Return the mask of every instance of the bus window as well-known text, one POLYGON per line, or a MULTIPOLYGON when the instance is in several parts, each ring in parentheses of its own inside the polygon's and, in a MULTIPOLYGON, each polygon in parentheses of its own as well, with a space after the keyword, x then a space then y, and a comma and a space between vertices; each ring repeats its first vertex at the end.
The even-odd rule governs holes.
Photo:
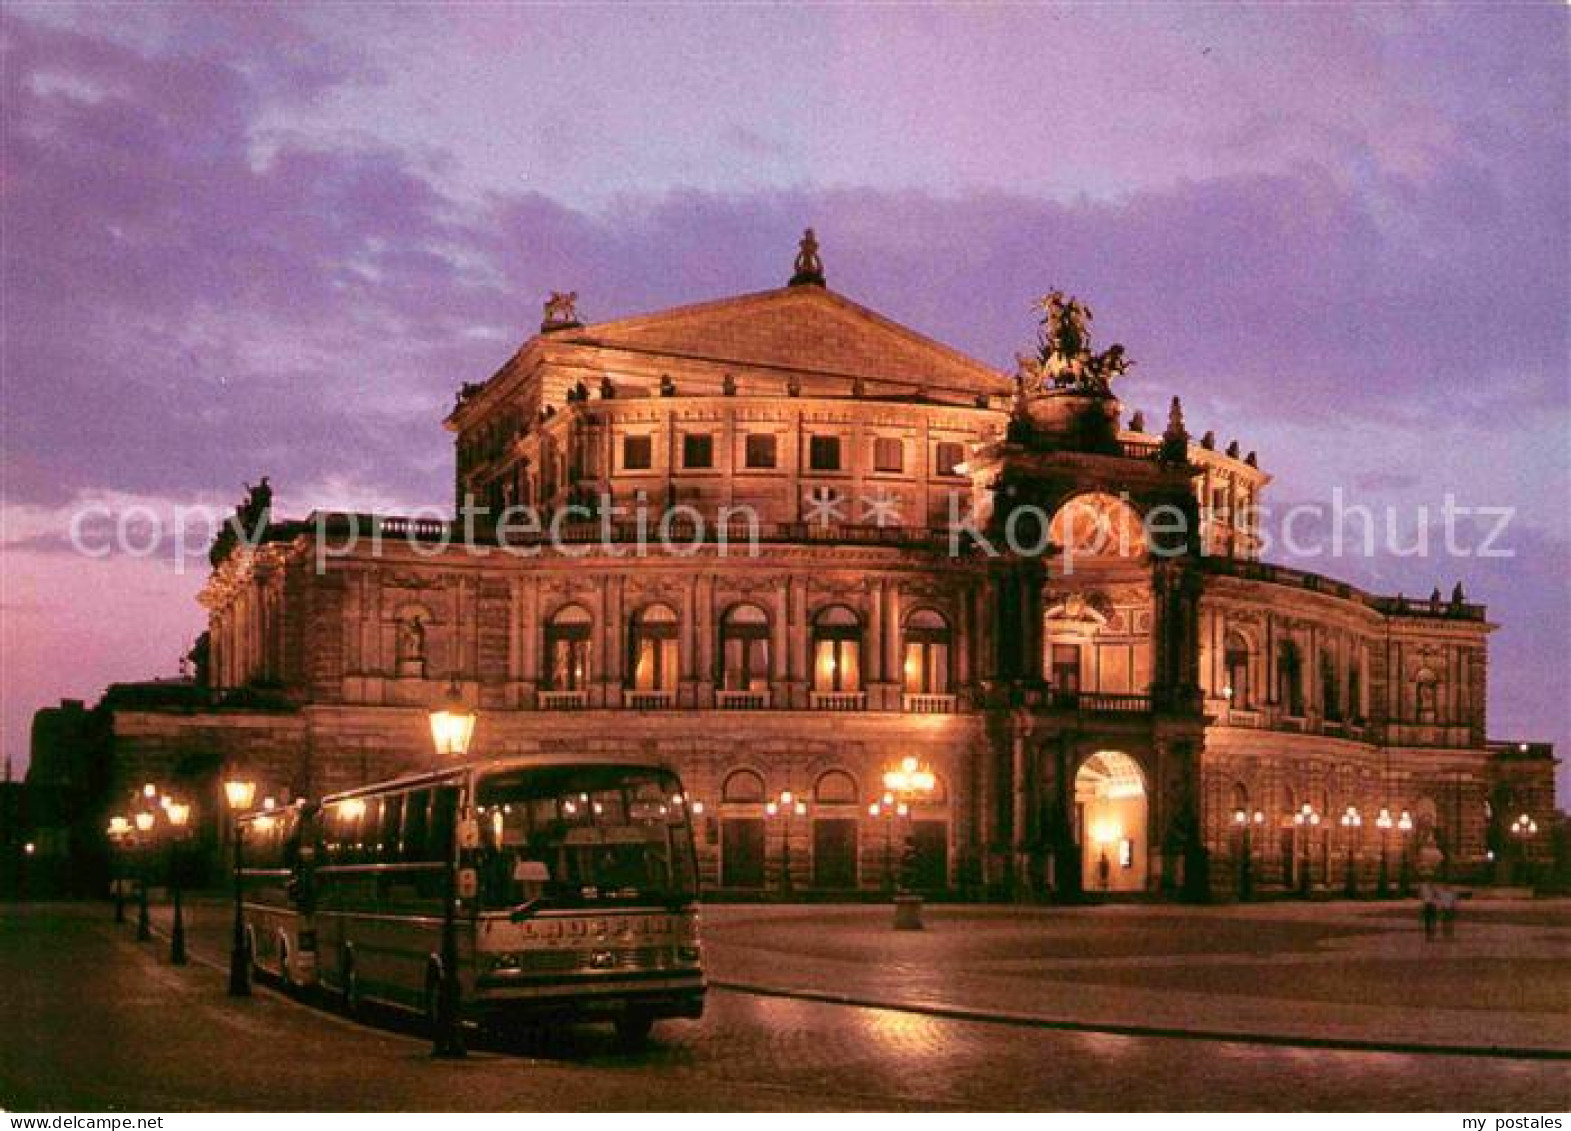
POLYGON ((431 855, 428 839, 428 820, 431 801, 431 791, 427 789, 410 792, 405 802, 402 859, 407 862, 418 862, 441 858, 431 855))
POLYGON ((685 802, 675 776, 654 769, 591 765, 538 768, 497 774, 481 780, 476 803, 483 844, 479 856, 483 904, 490 909, 594 906, 621 903, 686 904, 696 896, 696 878, 685 802))

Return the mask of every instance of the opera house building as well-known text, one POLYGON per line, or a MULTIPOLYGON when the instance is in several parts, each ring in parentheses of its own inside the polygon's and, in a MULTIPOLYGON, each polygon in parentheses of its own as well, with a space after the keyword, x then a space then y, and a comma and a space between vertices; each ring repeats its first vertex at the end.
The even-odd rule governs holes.
POLYGON ((580 321, 574 295, 553 295, 543 324, 490 379, 462 387, 445 422, 456 448, 455 512, 443 518, 321 512, 288 519, 255 499, 213 554, 198 698, 122 703, 111 717, 115 772, 126 789, 139 780, 181 781, 198 796, 241 766, 277 798, 312 797, 431 764, 428 712, 452 689, 479 715, 471 757, 567 750, 656 759, 680 771, 694 802, 702 873, 709 892, 831 898, 884 891, 899 868, 932 894, 995 899, 1392 888, 1426 874, 1484 875, 1505 815, 1553 810, 1552 760, 1545 749, 1488 742, 1485 711, 1490 621, 1460 590, 1419 599, 1371 594, 1332 578, 1261 562, 1258 511, 1272 480, 1251 452, 1190 435, 1177 402, 1149 424, 1121 406, 1122 348, 1092 349, 1089 311, 1057 292, 1043 300, 1038 345, 1016 374, 1002 373, 830 290, 810 234, 787 287, 608 321, 580 321), (890 790, 885 775, 916 766, 922 788, 890 790))

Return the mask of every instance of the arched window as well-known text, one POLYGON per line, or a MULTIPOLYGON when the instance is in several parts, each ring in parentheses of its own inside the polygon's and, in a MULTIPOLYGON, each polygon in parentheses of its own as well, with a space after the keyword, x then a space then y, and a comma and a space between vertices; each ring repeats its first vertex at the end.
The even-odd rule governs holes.
POLYGON ((1435 723, 1438 717, 1438 679, 1434 672, 1426 668, 1418 673, 1415 682, 1415 705, 1417 718, 1420 723, 1435 723))
POLYGON ((722 686, 725 690, 752 691, 767 691, 770 672, 769 658, 770 628, 767 614, 755 605, 743 604, 728 609, 721 623, 722 686))
POLYGON ((947 621, 935 611, 923 609, 912 613, 906 621, 903 672, 904 692, 908 694, 947 694, 950 689, 951 632, 947 621))
POLYGON ((1224 661, 1227 682, 1223 694, 1228 698, 1230 706, 1246 709, 1250 708, 1253 702, 1250 678, 1250 650, 1248 642, 1241 632, 1232 631, 1227 634, 1224 652, 1224 661))
POLYGON ((675 689, 678 676, 678 618, 674 610, 664 604, 653 604, 636 612, 630 621, 628 683, 632 689, 642 691, 670 691, 675 689))
POLYGON ((1320 682, 1323 714, 1326 720, 1340 721, 1342 717, 1342 707, 1339 683, 1334 654, 1328 649, 1323 649, 1320 655, 1320 682))
POLYGON ((1301 717, 1304 712, 1302 659, 1296 642, 1288 640, 1280 643, 1278 651, 1277 690, 1278 703, 1288 716, 1301 717))
POLYGON ((765 784, 761 775, 751 770, 744 770, 733 771, 724 781, 722 789, 722 802, 739 804, 754 804, 763 802, 765 794, 765 784))
POLYGON ((862 628, 856 614, 846 606, 835 605, 823 609, 815 616, 813 626, 814 661, 813 672, 813 690, 822 693, 861 691, 861 658, 862 628))
POLYGON ((593 624, 590 614, 580 606, 568 605, 557 611, 546 625, 545 646, 548 667, 546 673, 548 689, 558 691, 581 691, 587 688, 591 671, 591 635, 593 624))
POLYGON ((846 772, 838 770, 830 770, 822 774, 817 780, 814 790, 814 801, 821 805, 856 805, 860 801, 855 780, 846 772))

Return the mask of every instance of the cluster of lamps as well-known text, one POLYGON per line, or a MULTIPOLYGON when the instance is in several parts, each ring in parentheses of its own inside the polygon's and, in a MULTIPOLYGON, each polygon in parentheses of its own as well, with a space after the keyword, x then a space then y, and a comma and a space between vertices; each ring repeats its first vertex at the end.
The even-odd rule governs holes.
MULTIPOLYGON (((192 809, 191 805, 161 791, 155 783, 148 782, 132 797, 137 807, 129 820, 123 815, 111 816, 107 830, 111 845, 118 851, 128 856, 134 853, 139 863, 137 882, 138 900, 137 940, 151 940, 148 906, 148 872, 153 840, 161 821, 168 847, 167 874, 173 909, 170 956, 171 964, 182 965, 188 961, 178 849, 187 835, 192 809)), ((115 886, 116 922, 124 921, 123 893, 117 879, 115 886)))

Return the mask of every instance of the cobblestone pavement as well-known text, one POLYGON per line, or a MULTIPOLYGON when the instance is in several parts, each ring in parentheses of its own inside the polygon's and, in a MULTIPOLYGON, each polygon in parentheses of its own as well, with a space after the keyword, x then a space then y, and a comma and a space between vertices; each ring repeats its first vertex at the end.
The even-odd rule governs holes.
POLYGON ((1395 903, 1283 903, 1201 908, 1141 905, 1070 908, 929 906, 922 933, 893 932, 887 906, 783 907, 714 906, 705 909, 712 976, 726 983, 847 998, 859 1002, 1029 1017, 1080 1025, 1421 1046, 1571 1050, 1571 901, 1477 901, 1464 907, 1453 939, 1425 940, 1414 905, 1395 903))
POLYGON ((1069 1033, 716 991, 703 1021, 668 1023, 641 1054, 619 1054, 605 1031, 586 1027, 564 1033, 544 1055, 488 1046, 462 1063, 431 1061, 425 1041, 387 1026, 362 1026, 268 991, 237 1001, 224 996, 222 907, 197 906, 191 938, 196 965, 169 967, 166 940, 137 945, 130 925, 116 927, 103 905, 50 905, 0 909, 0 1106, 15 1110, 348 1109, 1085 1109, 1530 1110, 1565 1107, 1571 1075, 1565 1063, 1501 1058, 1327 1051, 1208 1041, 1069 1033))

